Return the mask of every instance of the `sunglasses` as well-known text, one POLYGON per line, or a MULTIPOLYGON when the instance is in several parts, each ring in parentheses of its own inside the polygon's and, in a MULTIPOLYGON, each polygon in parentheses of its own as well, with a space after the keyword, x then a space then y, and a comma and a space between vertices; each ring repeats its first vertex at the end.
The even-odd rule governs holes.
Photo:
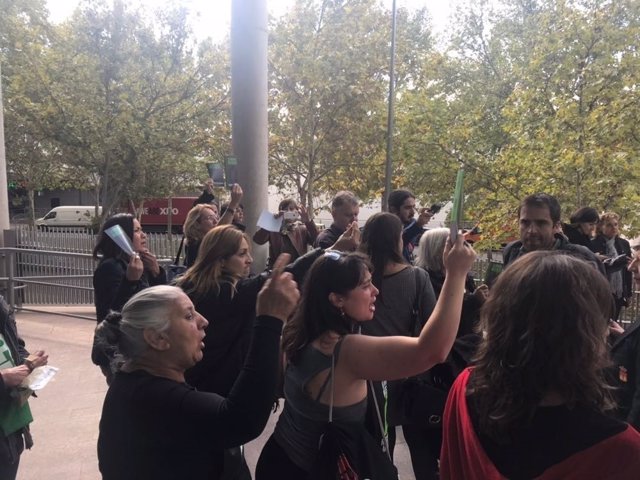
POLYGON ((335 250, 329 250, 324 252, 323 256, 330 259, 335 261, 339 261, 341 258, 345 256, 346 255, 342 252, 335 250))

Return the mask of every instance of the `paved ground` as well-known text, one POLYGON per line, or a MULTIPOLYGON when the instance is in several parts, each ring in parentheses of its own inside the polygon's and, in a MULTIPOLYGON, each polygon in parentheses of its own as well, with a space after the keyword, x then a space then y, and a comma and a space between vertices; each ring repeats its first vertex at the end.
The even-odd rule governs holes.
MULTIPOLYGON (((30 312, 20 312, 17 317, 19 330, 30 350, 45 349, 49 354, 49 364, 61 369, 50 384, 39 394, 39 398, 30 401, 34 419, 32 430, 35 442, 34 449, 23 454, 18 475, 18 480, 97 480, 101 478, 97 466, 96 446, 101 408, 106 389, 106 384, 102 375, 90 360, 90 351, 94 322, 70 317, 30 312)), ((271 433, 277 416, 272 416, 263 435, 247 446, 246 454, 249 465, 253 468, 263 445, 271 433)), ((403 480, 413 478, 406 447, 400 434, 399 442, 396 448, 396 462, 403 480)), ((52 307, 51 311, 92 316, 94 312, 93 308, 83 307, 52 307)))

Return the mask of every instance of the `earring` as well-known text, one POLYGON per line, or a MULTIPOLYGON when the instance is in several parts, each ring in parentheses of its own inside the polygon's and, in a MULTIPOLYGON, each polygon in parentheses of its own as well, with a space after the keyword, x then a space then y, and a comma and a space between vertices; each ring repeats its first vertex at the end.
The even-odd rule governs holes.
POLYGON ((340 314, 342 318, 345 318, 345 313, 342 307, 340 307, 340 314))

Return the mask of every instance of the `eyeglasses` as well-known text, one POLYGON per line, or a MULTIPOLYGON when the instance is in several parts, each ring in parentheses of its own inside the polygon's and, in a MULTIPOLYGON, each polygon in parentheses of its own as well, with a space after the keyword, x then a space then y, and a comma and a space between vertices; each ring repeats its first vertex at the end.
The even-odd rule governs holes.
POLYGON ((213 222, 217 221, 217 216, 205 216, 200 218, 200 221, 208 221, 213 222))

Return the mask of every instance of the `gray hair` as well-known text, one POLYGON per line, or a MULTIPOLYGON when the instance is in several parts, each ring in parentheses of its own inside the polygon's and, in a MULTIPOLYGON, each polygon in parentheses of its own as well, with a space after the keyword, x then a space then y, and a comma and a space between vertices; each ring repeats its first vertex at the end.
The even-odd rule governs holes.
POLYGON ((159 332, 164 332, 169 329, 173 304, 183 292, 180 288, 166 285, 159 285, 147 288, 139 292, 126 302, 121 313, 115 312, 110 313, 98 326, 96 330, 96 339, 105 349, 111 351, 117 365, 139 358, 149 347, 144 337, 144 330, 149 329, 159 332))
POLYGON ((435 228, 427 231, 421 236, 417 253, 416 262, 416 266, 436 272, 444 272, 444 266, 443 255, 445 246, 449 233, 449 229, 445 228, 435 228))
POLYGON ((339 208, 346 204, 351 204, 349 205, 355 206, 359 205, 359 200, 352 192, 344 190, 346 191, 340 191, 335 194, 332 200, 331 207, 332 210, 339 208))

